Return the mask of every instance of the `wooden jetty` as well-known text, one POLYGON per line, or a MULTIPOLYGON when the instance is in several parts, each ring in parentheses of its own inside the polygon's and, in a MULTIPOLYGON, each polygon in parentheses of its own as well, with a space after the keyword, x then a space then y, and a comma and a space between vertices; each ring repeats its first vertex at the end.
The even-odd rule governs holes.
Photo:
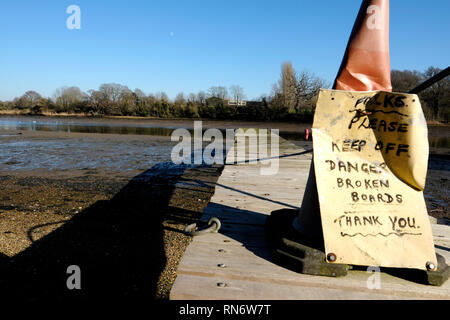
MULTIPOLYGON (((218 217, 223 224, 219 232, 196 236, 188 247, 179 265, 176 279, 169 297, 174 300, 204 299, 223 300, 291 300, 326 299, 450 299, 450 281, 439 287, 420 284, 384 273, 380 274, 380 289, 369 289, 368 282, 373 273, 350 270, 347 276, 339 278, 306 275, 294 272, 275 264, 272 259, 265 236, 264 224, 267 217, 272 211, 285 208, 300 208, 312 158, 311 143, 305 142, 294 143, 279 138, 279 169, 277 174, 266 176, 260 174, 261 167, 268 166, 257 161, 251 161, 226 165, 216 184, 215 193, 205 210, 202 220, 207 220, 211 217, 218 217)), ((442 255, 450 262, 450 226, 444 225, 432 224, 436 251, 442 255)), ((236 150, 240 147, 236 144, 229 152, 236 150)))

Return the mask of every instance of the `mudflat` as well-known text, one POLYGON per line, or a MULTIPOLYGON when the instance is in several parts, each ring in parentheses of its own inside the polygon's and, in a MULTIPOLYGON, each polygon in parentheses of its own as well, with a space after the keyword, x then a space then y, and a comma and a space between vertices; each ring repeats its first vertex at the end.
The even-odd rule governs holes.
POLYGON ((197 221, 214 190, 214 184, 221 171, 221 166, 176 166, 170 163, 170 151, 174 143, 167 137, 128 135, 114 135, 28 131, 19 132, 1 131, 2 149, 0 171, 0 291, 11 297, 22 297, 28 300, 47 298, 115 298, 139 296, 154 299, 167 298, 176 274, 176 266, 191 239, 182 232, 186 224, 197 221), (75 264, 81 268, 83 290, 71 291, 66 288, 67 268, 75 264))

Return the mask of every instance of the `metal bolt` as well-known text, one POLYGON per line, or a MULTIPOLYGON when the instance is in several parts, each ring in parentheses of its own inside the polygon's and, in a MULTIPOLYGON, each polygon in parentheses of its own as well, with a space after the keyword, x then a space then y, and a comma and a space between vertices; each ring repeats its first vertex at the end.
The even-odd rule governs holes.
POLYGON ((224 253, 227 252, 223 249, 219 249, 218 252, 224 253))
POLYGON ((334 253, 331 253, 327 254, 327 261, 330 262, 336 262, 337 258, 335 254, 334 253))
POLYGON ((216 284, 218 285, 216 286, 221 287, 226 287, 227 286, 226 283, 220 282, 216 284))
POLYGON ((434 263, 429 261, 429 262, 426 263, 426 267, 428 271, 435 271, 436 269, 436 267, 434 263))
POLYGON ((224 268, 227 266, 225 264, 221 263, 217 265, 219 268, 224 268))

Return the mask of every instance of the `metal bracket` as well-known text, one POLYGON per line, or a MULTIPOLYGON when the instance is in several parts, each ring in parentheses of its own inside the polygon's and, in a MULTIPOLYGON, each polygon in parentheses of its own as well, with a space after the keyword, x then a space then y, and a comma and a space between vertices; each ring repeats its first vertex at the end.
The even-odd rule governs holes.
POLYGON ((217 233, 221 226, 221 223, 219 219, 215 217, 213 217, 207 222, 208 226, 207 228, 199 230, 196 222, 185 227, 184 232, 187 235, 194 236, 203 235, 209 233, 217 233))
POLYGON ((427 276, 427 280, 428 284, 435 286, 440 286, 446 282, 449 278, 450 274, 450 266, 446 265, 445 258, 439 254, 437 254, 436 253, 438 266, 436 271, 428 271, 426 272, 427 276))
POLYGON ((325 254, 323 248, 323 243, 309 239, 301 238, 296 230, 293 228, 292 223, 298 214, 298 210, 285 209, 273 211, 266 221, 266 228, 269 241, 275 260, 285 267, 294 271, 305 274, 327 276, 333 277, 346 276, 348 267, 349 266, 342 264, 327 263, 325 254))

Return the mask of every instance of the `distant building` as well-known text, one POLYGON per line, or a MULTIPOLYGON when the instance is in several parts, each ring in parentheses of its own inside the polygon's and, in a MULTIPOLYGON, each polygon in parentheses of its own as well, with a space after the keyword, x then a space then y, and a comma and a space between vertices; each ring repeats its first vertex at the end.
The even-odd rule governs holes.
POLYGON ((226 104, 229 106, 246 106, 247 104, 247 102, 243 100, 226 99, 225 100, 226 104))
POLYGON ((206 104, 209 105, 218 105, 222 104, 224 106, 236 106, 240 107, 249 106, 258 106, 262 103, 261 102, 253 101, 237 100, 233 99, 223 99, 216 97, 211 97, 206 99, 206 104))

